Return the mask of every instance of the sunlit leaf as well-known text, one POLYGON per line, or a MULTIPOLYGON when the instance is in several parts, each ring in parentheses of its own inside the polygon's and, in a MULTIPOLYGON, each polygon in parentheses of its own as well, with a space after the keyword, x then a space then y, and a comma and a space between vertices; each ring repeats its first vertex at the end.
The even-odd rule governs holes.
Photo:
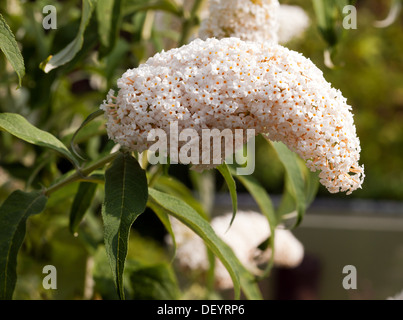
MULTIPOLYGON (((237 175, 236 171, 233 167, 229 167, 231 172, 235 178, 239 180, 243 184, 247 190, 257 203, 262 214, 265 215, 268 220, 271 233, 269 240, 269 244, 272 251, 272 258, 274 255, 274 240, 275 230, 278 222, 276 216, 274 207, 270 197, 266 191, 253 176, 241 175, 237 175)), ((265 274, 267 274, 271 269, 273 265, 274 260, 270 259, 268 266, 266 269, 265 274)))
POLYGON ((291 193, 295 200, 296 209, 297 213, 297 219, 295 227, 299 225, 301 222, 305 213, 306 208, 305 185, 302 171, 298 162, 298 156, 293 152, 287 148, 287 146, 282 143, 278 142, 271 142, 273 146, 277 153, 280 160, 284 166, 289 184, 289 189, 291 193))
POLYGON ((182 200, 168 194, 150 188, 149 193, 151 200, 156 204, 165 209, 167 213, 179 220, 191 229, 204 240, 209 249, 219 258, 228 271, 234 284, 235 297, 239 298, 240 294, 240 288, 239 275, 240 263, 232 251, 216 234, 208 222, 204 219, 192 208, 183 201, 182 200))
POLYGON ((45 131, 41 130, 37 128, 31 124, 22 116, 18 114, 10 113, 0 113, 0 130, 3 130, 29 143, 43 147, 49 148, 59 152, 63 155, 78 167, 79 165, 77 161, 71 153, 63 143, 51 134, 45 131))
POLYGON ((217 167, 218 170, 224 178, 227 184, 228 188, 229 189, 232 203, 232 207, 233 211, 231 220, 229 226, 231 226, 235 218, 237 210, 238 203, 237 202, 237 196, 236 185, 235 181, 230 172, 227 164, 223 162, 223 164, 217 167))
POLYGON ((40 66, 43 71, 47 73, 56 68, 67 63, 72 60, 81 49, 83 45, 84 39, 84 34, 88 24, 91 18, 94 8, 96 4, 97 0, 82 0, 82 12, 80 26, 77 34, 73 41, 69 43, 66 47, 56 54, 51 56, 51 58, 48 57, 40 66))
POLYGON ((23 58, 17 43, 13 34, 8 25, 0 13, 0 48, 3 52, 13 68, 17 74, 19 79, 19 88, 21 85, 21 81, 25 74, 25 67, 23 58))
POLYGON ((208 219, 208 215, 207 215, 199 201, 194 198, 194 196, 189 188, 181 182, 175 178, 170 176, 159 176, 155 183, 154 188, 158 190, 178 197, 184 201, 200 214, 203 218, 208 219))

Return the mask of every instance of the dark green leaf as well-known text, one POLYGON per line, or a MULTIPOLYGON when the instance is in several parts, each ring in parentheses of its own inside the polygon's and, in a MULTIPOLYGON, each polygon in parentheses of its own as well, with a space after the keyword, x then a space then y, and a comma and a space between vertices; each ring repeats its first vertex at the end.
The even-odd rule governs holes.
POLYGON ((10 113, 0 113, 0 130, 4 130, 17 137, 25 141, 39 146, 44 147, 50 148, 57 151, 63 155, 78 167, 79 165, 77 161, 63 143, 51 134, 47 132, 41 130, 35 127, 26 120, 25 118, 18 114, 10 113))
POLYGON ((21 85, 21 81, 25 74, 25 70, 24 61, 21 53, 17 43, 13 34, 8 25, 0 13, 0 48, 3 52, 13 68, 17 74, 19 79, 19 88, 21 85))
POLYGON ((73 202, 70 213, 70 220, 69 227, 72 234, 76 233, 79 225, 83 218, 85 214, 90 207, 96 191, 97 187, 97 183, 85 182, 81 182, 78 189, 73 202))
POLYGON ((97 0, 96 12, 98 24, 98 32, 100 41, 102 45, 107 51, 103 53, 109 52, 111 48, 115 45, 116 40, 119 38, 118 33, 121 21, 122 0, 97 0))
POLYGON ((229 227, 230 226, 231 226, 235 218, 237 210, 237 197, 236 184, 230 172, 227 164, 223 162, 223 164, 217 167, 218 170, 224 178, 227 184, 228 188, 229 189, 232 202, 232 206, 233 212, 229 227))
POLYGON ((81 50, 83 43, 85 30, 91 18, 94 8, 96 4, 97 0, 82 0, 82 13, 80 25, 78 32, 76 36, 73 41, 69 43, 66 47, 56 54, 47 58, 40 66, 43 71, 47 73, 56 68, 67 63, 73 59, 77 53, 81 50))
POLYGON ((102 110, 97 110, 89 115, 83 122, 80 126, 75 132, 71 140, 71 148, 76 156, 80 157, 81 159, 85 160, 85 159, 81 157, 78 151, 77 149, 76 151, 75 139, 77 135, 81 130, 83 128, 89 123, 96 118, 104 113, 104 111, 102 110))
POLYGON ((26 225, 26 221, 30 215, 41 213, 45 207, 47 199, 42 193, 38 192, 26 193, 18 190, 14 192, 8 197, 0 208, 0 299, 11 299, 13 294, 17 278, 16 270, 17 264, 17 255, 25 237, 26 225))
POLYGON ((235 294, 238 299, 240 295, 239 269, 242 268, 240 263, 232 251, 216 234, 208 222, 201 217, 197 212, 183 201, 182 200, 168 194, 150 188, 149 193, 150 197, 154 203, 163 208, 171 215, 179 220, 186 225, 202 238, 210 249, 222 262, 228 271, 233 281, 235 294))
POLYGON ((133 300, 175 300, 179 298, 180 292, 176 278, 171 266, 165 263, 162 263, 158 265, 147 267, 141 267, 131 272, 130 276, 130 280, 133 292, 133 300))
POLYGON ((148 196, 148 188, 146 174, 135 158, 128 154, 120 154, 106 171, 105 176, 105 198, 102 213, 104 225, 104 233, 105 245, 109 260, 116 284, 117 290, 120 298, 124 299, 123 275, 124 267, 128 249, 128 244, 130 229, 133 223, 140 214, 143 213, 146 207, 148 196))

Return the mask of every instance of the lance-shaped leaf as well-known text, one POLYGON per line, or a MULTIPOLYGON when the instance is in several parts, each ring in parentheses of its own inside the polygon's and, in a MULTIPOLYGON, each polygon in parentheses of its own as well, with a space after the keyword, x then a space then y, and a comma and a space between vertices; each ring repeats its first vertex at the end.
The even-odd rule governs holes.
POLYGON ((289 190, 294 198, 296 207, 297 214, 297 219, 295 227, 299 225, 302 220, 305 213, 306 207, 305 184, 302 171, 300 166, 298 162, 298 158, 296 154, 287 148, 287 146, 282 143, 278 142, 271 142, 273 146, 277 153, 280 160, 283 164, 286 171, 288 181, 289 185, 289 190))
POLYGON ((137 160, 130 155, 121 153, 115 160, 105 173, 105 198, 102 213, 104 225, 104 235, 105 245, 118 293, 120 298, 124 299, 123 275, 125 262, 127 254, 130 229, 137 217, 145 210, 148 198, 148 188, 146 175, 145 171, 141 168, 137 160))
POLYGON ((221 174, 225 180, 229 189, 232 203, 233 212, 229 227, 231 226, 235 218, 237 210, 237 196, 236 185, 235 181, 230 172, 227 164, 223 162, 223 164, 217 167, 218 170, 221 174))
POLYGON ((97 1, 95 0, 82 0, 82 13, 79 30, 76 36, 73 41, 69 43, 66 47, 56 54, 47 58, 46 60, 41 63, 40 68, 46 73, 47 73, 56 68, 67 63, 72 60, 81 49, 83 45, 84 39, 84 34, 88 24, 90 20, 95 6, 97 1))
POLYGON ((165 263, 161 263, 153 266, 141 266, 130 273, 130 280, 133 292, 133 300, 177 300, 180 296, 180 292, 177 280, 170 264, 165 263))
POLYGON ((155 183, 155 189, 175 196, 183 200, 200 214, 203 218, 208 219, 208 216, 200 202, 196 199, 189 188, 184 184, 180 181, 173 177, 163 176, 159 176, 155 183))
POLYGON ((21 53, 17 43, 13 34, 8 25, 0 13, 0 48, 3 52, 13 68, 17 74, 19 81, 19 86, 20 88, 22 79, 25 74, 25 70, 24 61, 21 53))
POLYGON ((12 299, 12 297, 17 278, 17 274, 16 270, 17 264, 17 255, 25 237, 26 227, 26 221, 30 215, 41 213, 44 209, 48 199, 40 192, 34 192, 28 193, 17 190, 8 197, 0 208, 0 299, 12 299))
POLYGON ((50 148, 62 154, 73 163, 77 167, 80 165, 71 153, 63 143, 51 134, 45 131, 41 130, 37 128, 31 124, 22 116, 18 114, 10 113, 0 113, 0 130, 3 130, 29 143, 42 147, 50 148))
POLYGON ((169 217, 165 210, 159 206, 149 201, 148 206, 151 210, 153 210, 156 215, 164 226, 166 230, 170 235, 172 240, 173 246, 173 255, 172 259, 174 259, 176 254, 177 247, 176 242, 175 235, 173 231, 169 217))
POLYGON ((154 189, 150 188, 149 191, 150 198, 154 203, 163 208, 171 215, 179 220, 201 237, 209 248, 221 261, 228 271, 233 281, 234 287, 235 295, 238 299, 240 295, 240 289, 239 274, 242 267, 232 250, 218 237, 208 222, 199 215, 195 210, 180 199, 165 193, 160 192, 154 189))
POLYGON ((118 33, 121 22, 122 0, 97 0, 96 13, 98 24, 98 28, 99 38, 102 45, 106 50, 107 54, 115 44, 115 43, 118 38, 118 33))
MULTIPOLYGON (((97 183, 89 182, 81 182, 78 189, 73 202, 70 213, 70 217, 69 226, 71 233, 76 233, 78 229, 79 225, 83 218, 85 214, 90 207, 97 189, 97 183)), ((104 177, 101 175, 96 175, 91 175, 91 178, 96 178, 101 179, 104 177)))
POLYGON ((236 175, 236 171, 233 167, 229 167, 231 172, 234 176, 237 179, 243 184, 250 194, 254 199, 258 205, 261 212, 265 215, 268 220, 271 233, 267 243, 271 249, 272 255, 267 268, 266 269, 264 275, 267 275, 270 271, 273 265, 274 261, 274 249, 275 229, 277 225, 277 220, 274 207, 270 197, 266 191, 253 176, 240 175, 236 175))

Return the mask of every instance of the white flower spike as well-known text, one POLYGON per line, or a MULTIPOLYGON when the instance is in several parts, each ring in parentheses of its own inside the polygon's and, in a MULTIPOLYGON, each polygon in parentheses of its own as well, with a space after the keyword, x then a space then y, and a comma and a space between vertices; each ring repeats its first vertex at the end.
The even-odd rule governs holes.
POLYGON ((280 6, 278 0, 209 0, 209 16, 201 22, 199 33, 201 39, 215 38, 220 39, 228 37, 236 37, 246 41, 252 41, 263 42, 269 40, 278 43, 278 30, 279 26, 278 22, 279 8, 280 6))
POLYGON ((221 40, 211 39, 204 41, 197 39, 185 46, 157 54, 138 68, 127 70, 118 81, 119 91, 115 97, 112 89, 101 107, 105 112, 107 119, 107 130, 109 137, 126 149, 141 152, 149 148, 152 142, 146 141, 149 131, 156 128, 164 130, 169 136, 170 122, 177 122, 179 132, 189 127, 200 133, 205 128, 223 130, 254 129, 256 134, 267 134, 269 139, 282 142, 304 159, 312 171, 320 170, 320 181, 332 194, 340 191, 350 193, 360 187, 364 180, 363 166, 359 166, 360 142, 357 136, 351 108, 339 90, 334 89, 324 78, 322 72, 308 59, 296 52, 269 42, 262 43, 246 42, 236 38, 226 38, 221 40))

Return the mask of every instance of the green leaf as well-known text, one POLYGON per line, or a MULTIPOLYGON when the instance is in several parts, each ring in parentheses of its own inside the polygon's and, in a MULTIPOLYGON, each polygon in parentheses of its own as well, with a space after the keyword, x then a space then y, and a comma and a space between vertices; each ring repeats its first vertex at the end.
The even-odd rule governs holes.
POLYGON ((176 1, 168 0, 156 0, 154 1, 149 1, 144 3, 138 4, 134 4, 126 7, 125 10, 125 15, 130 15, 136 12, 142 11, 153 10, 159 10, 168 12, 180 17, 183 15, 183 11, 181 9, 175 2, 176 1))
POLYGON ((294 198, 296 207, 297 215, 297 220, 295 224, 294 228, 300 224, 302 220, 305 213, 306 208, 305 185, 302 171, 298 162, 298 157, 293 151, 289 150, 287 146, 280 142, 271 142, 273 146, 277 153, 280 160, 284 166, 288 180, 290 193, 294 198))
POLYGON ((118 38, 118 33, 120 26, 121 22, 121 18, 122 0, 97 0, 96 12, 98 24, 98 32, 100 41, 103 47, 107 49, 107 53, 114 46, 116 41, 119 37, 118 38))
POLYGON ((154 188, 158 190, 175 196, 181 199, 189 205, 196 211, 204 218, 208 221, 208 215, 207 215, 199 201, 195 199, 190 189, 186 187, 183 183, 173 177, 167 176, 159 176, 155 183, 154 188))
POLYGON ((322 35, 324 39, 327 43, 329 48, 334 47, 339 41, 344 31, 344 29, 341 24, 342 24, 343 16, 342 11, 345 6, 350 4, 353 2, 350 0, 313 0, 313 6, 317 21, 318 28, 322 35))
POLYGON ((148 206, 149 208, 154 211, 154 212, 160 220, 170 235, 172 239, 174 252, 173 253, 173 258, 175 257, 176 253, 177 246, 176 243, 175 235, 172 229, 171 223, 169 219, 169 217, 165 210, 164 210, 159 206, 149 201, 148 206))
POLYGON ((275 214, 275 210, 272 202, 269 196, 266 191, 253 176, 237 175, 235 168, 229 166, 231 174, 242 183, 259 206, 261 212, 265 215, 268 220, 271 233, 269 240, 269 242, 272 254, 269 264, 264 274, 267 275, 270 271, 273 265, 274 261, 274 247, 275 231, 277 224, 277 218, 275 214))
POLYGON ((149 193, 151 199, 154 203, 163 208, 171 215, 179 220, 186 225, 202 238, 211 251, 220 259, 228 271, 234 284, 234 289, 236 298, 239 298, 240 292, 239 271, 242 266, 232 251, 216 234, 208 222, 204 219, 192 208, 183 201, 182 200, 168 194, 160 192, 154 189, 150 188, 149 193))
POLYGON ((17 276, 16 270, 17 264, 17 255, 25 237, 26 227, 26 221, 30 215, 41 213, 45 207, 47 199, 41 192, 35 192, 27 193, 17 190, 8 197, 0 208, 0 299, 12 299, 13 292, 16 284, 17 276))
POLYGON ((0 113, 0 130, 3 130, 27 142, 38 146, 52 149, 62 154, 68 159, 77 167, 80 166, 78 162, 63 143, 51 134, 37 128, 31 124, 22 116, 18 114, 10 113, 0 113))
POLYGON ((165 263, 162 263, 157 265, 145 267, 140 267, 130 273, 130 282, 132 287, 134 300, 178 300, 180 293, 177 280, 171 266, 165 263))
POLYGON ((236 185, 235 181, 230 173, 228 165, 224 163, 216 168, 218 169, 218 170, 224 178, 226 182, 229 189, 232 202, 233 213, 232 216, 229 227, 231 226, 235 218, 237 210, 237 196, 236 185))
POLYGON ((81 182, 78 189, 73 202, 70 213, 69 228, 72 234, 76 234, 78 227, 84 216, 87 211, 90 207, 96 191, 98 185, 96 183, 88 182, 81 182))
POLYGON ((96 4, 97 0, 82 0, 82 13, 80 25, 78 32, 76 36, 73 41, 69 43, 66 47, 56 54, 47 58, 42 62, 40 66, 43 71, 47 73, 56 68, 67 63, 72 60, 81 49, 84 41, 84 34, 88 24, 91 18, 94 8, 96 4))
POLYGON ((21 81, 25 74, 25 70, 24 61, 21 53, 13 33, 12 32, 1 14, 0 15, 0 48, 3 52, 13 68, 17 74, 19 81, 19 87, 21 87, 21 81))
POLYGON ((71 140, 71 148, 75 155, 79 157, 83 160, 85 160, 85 159, 81 157, 76 147, 75 143, 75 139, 80 131, 89 123, 96 118, 104 113, 104 111, 102 110, 97 110, 89 115, 83 122, 80 126, 75 132, 71 140))
POLYGON ((118 293, 120 298, 124 299, 123 275, 124 267, 128 249, 128 244, 130 229, 133 223, 140 214, 145 210, 148 198, 148 189, 147 180, 145 172, 140 166, 137 160, 130 155, 121 153, 115 160, 105 174, 105 198, 102 213, 104 225, 104 235, 105 245, 118 293))
POLYGON ((206 170, 202 172, 198 172, 194 170, 189 170, 189 176, 192 182, 193 189, 197 191, 199 200, 203 208, 204 212, 210 216, 214 205, 215 191, 215 170, 206 170))

